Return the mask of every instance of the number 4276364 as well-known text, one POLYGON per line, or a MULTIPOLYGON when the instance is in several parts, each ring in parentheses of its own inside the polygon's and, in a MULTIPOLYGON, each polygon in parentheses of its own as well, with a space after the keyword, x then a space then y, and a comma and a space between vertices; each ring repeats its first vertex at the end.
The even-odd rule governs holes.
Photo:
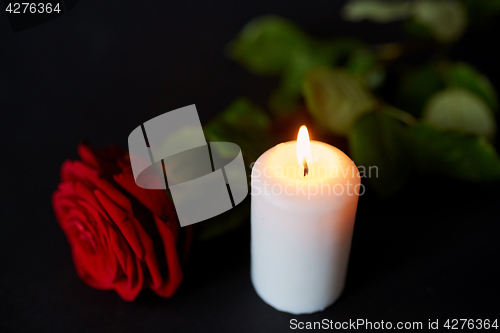
POLYGON ((9 3, 5 11, 14 14, 29 13, 33 14, 38 13, 47 13, 49 14, 53 12, 60 13, 61 11, 59 3, 56 3, 54 6, 50 3, 9 3))
POLYGON ((444 328, 449 329, 487 329, 485 330, 492 329, 498 329, 497 319, 493 320, 485 319, 447 319, 444 325, 444 328))

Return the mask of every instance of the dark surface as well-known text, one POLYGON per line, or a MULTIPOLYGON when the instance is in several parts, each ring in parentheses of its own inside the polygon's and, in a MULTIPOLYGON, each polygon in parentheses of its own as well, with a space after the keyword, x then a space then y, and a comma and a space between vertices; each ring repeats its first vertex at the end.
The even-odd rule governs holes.
MULTIPOLYGON (((371 42, 385 42, 400 38, 396 25, 351 24, 342 21, 337 15, 340 4, 331 5, 331 1, 293 1, 203 2, 189 3, 179 2, 97 1, 81 0, 74 9, 59 18, 28 30, 12 33, 6 16, 0 12, 0 83, 2 200, 0 210, 0 332, 169 332, 190 331, 275 332, 288 330, 290 318, 309 321, 327 318, 339 321, 362 318, 374 321, 422 321, 452 318, 494 319, 500 312, 499 301, 500 215, 498 186, 483 186, 448 182, 438 179, 416 180, 397 196, 384 199, 368 194, 360 199, 346 290, 338 302, 323 312, 305 316, 295 316, 279 312, 266 305, 254 292, 249 277, 249 235, 247 227, 221 238, 195 245, 181 287, 172 299, 161 299, 146 290, 132 303, 123 302, 114 292, 99 291, 86 286, 77 276, 72 263, 69 246, 53 215, 50 200, 59 180, 59 167, 65 159, 76 158, 76 144, 84 138, 99 147, 114 143, 125 147, 128 135, 137 125, 161 113, 196 102, 203 123, 228 105, 236 97, 244 95, 262 103, 275 82, 254 77, 222 55, 224 46, 248 20, 260 14, 275 13, 292 19, 311 33, 323 36, 358 35, 371 42)), ((495 54, 488 49, 491 35, 469 35, 455 51, 455 57, 471 61, 498 85, 500 72, 495 54)))

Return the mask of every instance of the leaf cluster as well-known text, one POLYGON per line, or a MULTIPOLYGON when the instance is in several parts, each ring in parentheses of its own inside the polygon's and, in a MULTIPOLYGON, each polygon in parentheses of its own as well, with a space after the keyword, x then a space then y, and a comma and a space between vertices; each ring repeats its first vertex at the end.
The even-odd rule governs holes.
POLYGON ((492 143, 496 133, 498 103, 496 91, 486 76, 469 64, 451 61, 442 51, 458 41, 468 26, 485 19, 495 17, 500 11, 499 0, 478 1, 418 0, 383 1, 379 0, 350 0, 343 9, 342 14, 347 21, 370 20, 379 24, 400 20, 403 27, 418 47, 424 46, 424 51, 433 55, 422 64, 405 63, 405 52, 414 52, 415 47, 400 43, 369 45, 354 38, 335 38, 324 40, 312 37, 288 20, 275 16, 258 17, 249 22, 227 47, 227 55, 256 75, 279 77, 280 83, 270 94, 267 107, 268 112, 244 98, 237 100, 204 128, 209 141, 231 141, 241 146, 248 165, 266 150, 280 140, 279 133, 284 119, 305 119, 311 123, 317 136, 343 137, 347 140, 350 155, 358 166, 378 166, 378 176, 366 179, 373 189, 382 195, 395 194, 405 183, 409 176, 415 173, 431 173, 467 181, 500 181, 500 160, 492 143))

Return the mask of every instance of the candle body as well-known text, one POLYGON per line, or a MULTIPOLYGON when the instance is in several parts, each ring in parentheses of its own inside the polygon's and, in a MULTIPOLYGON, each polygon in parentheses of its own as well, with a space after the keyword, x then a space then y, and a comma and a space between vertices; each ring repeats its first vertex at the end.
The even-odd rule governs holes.
POLYGON ((259 158, 252 169, 251 236, 251 272, 252 282, 256 291, 265 302, 279 310, 296 314, 316 312, 322 310, 333 303, 340 295, 344 286, 359 192, 361 188, 358 170, 350 158, 336 148, 320 142, 311 141, 312 159, 308 176, 304 177, 303 170, 297 165, 296 150, 296 141, 281 144, 270 149, 259 158))

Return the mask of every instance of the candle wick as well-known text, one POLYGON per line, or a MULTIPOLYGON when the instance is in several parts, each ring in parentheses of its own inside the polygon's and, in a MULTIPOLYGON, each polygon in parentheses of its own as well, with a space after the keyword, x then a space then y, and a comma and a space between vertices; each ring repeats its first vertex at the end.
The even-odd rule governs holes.
POLYGON ((303 159, 304 173, 303 177, 306 177, 304 176, 308 175, 309 171, 308 165, 305 156, 303 159))

